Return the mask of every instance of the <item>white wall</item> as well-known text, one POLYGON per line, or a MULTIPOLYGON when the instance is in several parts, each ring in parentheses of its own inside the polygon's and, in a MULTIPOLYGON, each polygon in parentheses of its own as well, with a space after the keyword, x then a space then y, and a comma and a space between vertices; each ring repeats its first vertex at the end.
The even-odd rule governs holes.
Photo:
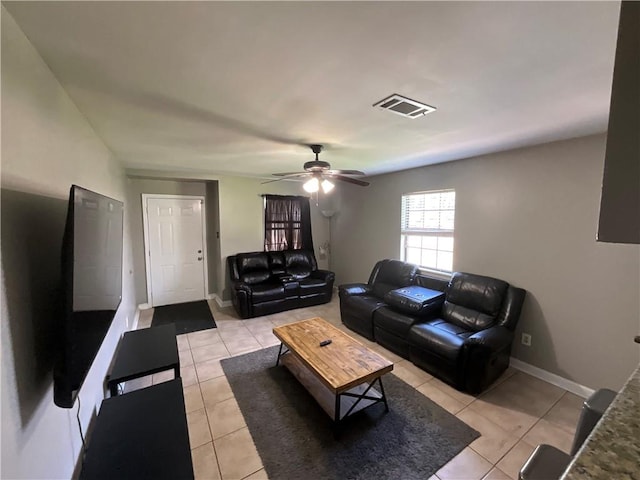
MULTIPOLYGON (((2 417, 1 478, 70 478, 80 454, 81 444, 76 417, 77 405, 72 409, 61 409, 54 405, 51 370, 53 352, 52 333, 57 327, 52 305, 59 283, 59 258, 69 187, 74 183, 120 200, 125 200, 125 178, 119 163, 96 135, 6 10, 2 6, 2 156, 3 228, 2 236, 1 333, 2 417)), ((132 276, 132 260, 128 220, 129 210, 125 204, 123 300, 112 325, 80 392, 82 406, 80 417, 84 429, 104 396, 103 382, 117 342, 135 313, 132 276)))
POLYGON ((456 191, 456 208, 454 269, 500 278, 529 291, 517 333, 532 333, 533 346, 514 345, 513 355, 525 362, 592 388, 620 388, 638 362, 638 348, 633 342, 640 316, 640 246, 596 243, 595 238, 597 226, 605 144, 603 134, 373 177, 369 188, 343 190, 334 225, 334 268, 339 283, 366 281, 375 261, 384 258, 398 258, 400 253, 400 214, 402 193, 454 187, 456 191))

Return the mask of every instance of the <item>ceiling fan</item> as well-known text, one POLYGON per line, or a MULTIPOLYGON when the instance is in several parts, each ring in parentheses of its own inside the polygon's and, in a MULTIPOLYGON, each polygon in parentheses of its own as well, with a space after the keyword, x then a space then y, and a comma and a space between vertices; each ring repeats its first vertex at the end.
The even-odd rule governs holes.
POLYGON ((356 170, 336 170, 332 169, 329 163, 318 159, 318 155, 322 150, 324 146, 317 144, 309 146, 315 155, 315 160, 306 162, 303 167, 305 172, 297 172, 275 173, 272 175, 282 177, 262 183, 269 183, 286 179, 310 177, 304 184, 303 188, 310 193, 318 192, 321 187, 324 193, 329 193, 335 186, 331 180, 333 179, 361 186, 368 186, 369 182, 350 177, 349 175, 355 175, 362 176, 366 173, 356 170))

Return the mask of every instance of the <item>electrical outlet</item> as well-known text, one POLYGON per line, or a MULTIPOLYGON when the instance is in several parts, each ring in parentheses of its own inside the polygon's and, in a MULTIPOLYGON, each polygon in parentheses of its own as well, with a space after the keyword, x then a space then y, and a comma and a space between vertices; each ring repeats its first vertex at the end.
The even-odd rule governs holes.
POLYGON ((530 334, 526 333, 522 333, 521 339, 521 343, 526 346, 531 346, 531 342, 532 338, 530 334))

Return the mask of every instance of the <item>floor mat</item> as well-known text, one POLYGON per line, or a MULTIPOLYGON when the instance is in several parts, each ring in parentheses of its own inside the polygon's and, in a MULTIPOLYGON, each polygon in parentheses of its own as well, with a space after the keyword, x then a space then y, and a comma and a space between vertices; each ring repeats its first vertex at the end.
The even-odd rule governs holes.
POLYGON ((155 307, 151 325, 153 327, 171 323, 175 324, 177 336, 178 335, 217 327, 208 304, 204 299, 200 301, 192 302, 155 307))
POLYGON ((479 433, 429 399, 393 374, 384 375, 383 380, 390 410, 387 414, 382 404, 363 410, 347 420, 339 439, 334 439, 331 420, 314 399, 284 366, 275 367, 279 347, 277 346, 220 361, 250 432, 269 478, 280 479, 310 478, 314 479, 427 479, 478 437, 479 433))

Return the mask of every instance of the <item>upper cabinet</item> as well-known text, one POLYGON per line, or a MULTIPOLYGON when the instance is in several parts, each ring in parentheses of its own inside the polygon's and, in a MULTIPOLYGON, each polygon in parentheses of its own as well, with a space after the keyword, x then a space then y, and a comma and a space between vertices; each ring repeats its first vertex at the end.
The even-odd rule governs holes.
POLYGON ((640 244, 640 2, 632 1, 622 1, 621 8, 612 89, 600 212, 597 240, 604 242, 640 244))

